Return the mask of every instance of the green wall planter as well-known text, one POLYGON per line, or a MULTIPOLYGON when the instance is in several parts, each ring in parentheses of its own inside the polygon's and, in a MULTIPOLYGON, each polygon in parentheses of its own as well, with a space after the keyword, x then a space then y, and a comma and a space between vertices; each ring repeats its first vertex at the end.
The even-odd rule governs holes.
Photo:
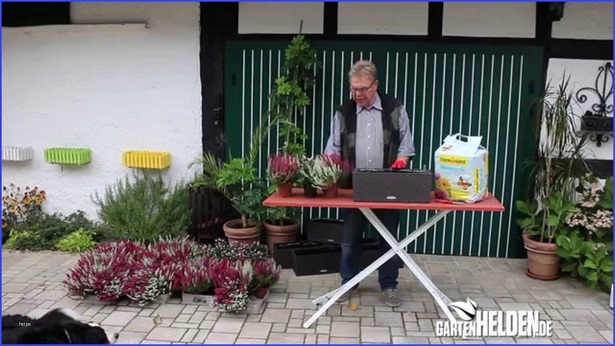
POLYGON ((87 148, 48 148, 44 150, 44 156, 45 162, 52 164, 73 165, 80 165, 87 164, 91 162, 91 149, 87 148))

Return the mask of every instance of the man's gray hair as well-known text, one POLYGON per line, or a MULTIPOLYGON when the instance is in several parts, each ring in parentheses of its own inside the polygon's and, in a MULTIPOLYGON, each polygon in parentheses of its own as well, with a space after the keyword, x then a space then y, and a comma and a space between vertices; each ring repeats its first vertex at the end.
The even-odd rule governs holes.
POLYGON ((377 80, 377 70, 375 65, 372 61, 366 60, 358 60, 352 67, 349 72, 349 78, 353 76, 369 76, 373 81, 377 80))

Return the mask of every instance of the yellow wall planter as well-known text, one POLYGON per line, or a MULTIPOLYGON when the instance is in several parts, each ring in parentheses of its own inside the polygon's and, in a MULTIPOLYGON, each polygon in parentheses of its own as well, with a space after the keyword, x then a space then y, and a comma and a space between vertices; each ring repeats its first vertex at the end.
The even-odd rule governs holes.
POLYGON ((135 168, 162 169, 168 168, 171 164, 171 153, 166 151, 151 151, 133 150, 124 152, 122 160, 124 166, 135 168))

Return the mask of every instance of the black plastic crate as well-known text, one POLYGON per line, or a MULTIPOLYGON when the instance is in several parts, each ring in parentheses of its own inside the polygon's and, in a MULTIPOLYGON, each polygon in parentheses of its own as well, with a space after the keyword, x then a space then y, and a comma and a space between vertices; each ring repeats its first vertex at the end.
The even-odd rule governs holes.
POLYGON ((339 244, 343 241, 344 228, 344 224, 343 220, 322 218, 316 218, 309 221, 306 227, 306 236, 307 240, 312 241, 334 244, 339 244))
POLYGON ((288 269, 293 267, 293 251, 299 249, 308 249, 313 248, 320 247, 324 244, 322 242, 300 241, 299 242, 285 243, 279 243, 274 245, 274 249, 273 254, 274 260, 284 269, 288 269))

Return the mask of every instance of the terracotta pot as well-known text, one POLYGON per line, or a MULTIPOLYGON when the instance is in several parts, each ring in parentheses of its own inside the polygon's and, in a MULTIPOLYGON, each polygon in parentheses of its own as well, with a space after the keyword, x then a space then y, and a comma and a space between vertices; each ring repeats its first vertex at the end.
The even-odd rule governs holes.
POLYGON ((284 218, 284 225, 276 225, 269 223, 272 221, 268 220, 264 221, 264 226, 267 238, 269 253, 273 254, 274 245, 280 243, 291 243, 296 241, 297 235, 299 231, 300 226, 297 221, 290 222, 292 221, 288 218, 284 218))
POLYGON ((269 287, 260 287, 254 292, 254 296, 259 299, 263 299, 267 293, 269 289, 269 287))
POLYGON ((281 184, 277 185, 277 191, 279 196, 282 197, 290 197, 292 194, 292 183, 283 183, 285 184, 281 184))
POLYGON ((323 190, 323 196, 327 198, 334 198, 338 196, 338 186, 339 185, 335 184, 330 187, 326 189, 323 190))
POLYGON ((307 198, 315 198, 317 195, 317 189, 312 186, 313 185, 309 185, 305 184, 303 188, 304 188, 304 196, 307 198))
POLYGON ((555 243, 546 243, 534 240, 530 236, 523 234, 524 247, 527 249, 528 259, 528 267, 526 274, 531 277, 542 280, 553 280, 559 278, 560 266, 560 258, 557 254, 558 245, 555 243))
POLYGON ((241 219, 235 219, 224 223, 223 228, 225 234, 229 241, 230 242, 235 242, 245 244, 251 244, 259 241, 262 230, 262 226, 258 225, 251 220, 249 226, 245 228, 242 227, 241 219))

